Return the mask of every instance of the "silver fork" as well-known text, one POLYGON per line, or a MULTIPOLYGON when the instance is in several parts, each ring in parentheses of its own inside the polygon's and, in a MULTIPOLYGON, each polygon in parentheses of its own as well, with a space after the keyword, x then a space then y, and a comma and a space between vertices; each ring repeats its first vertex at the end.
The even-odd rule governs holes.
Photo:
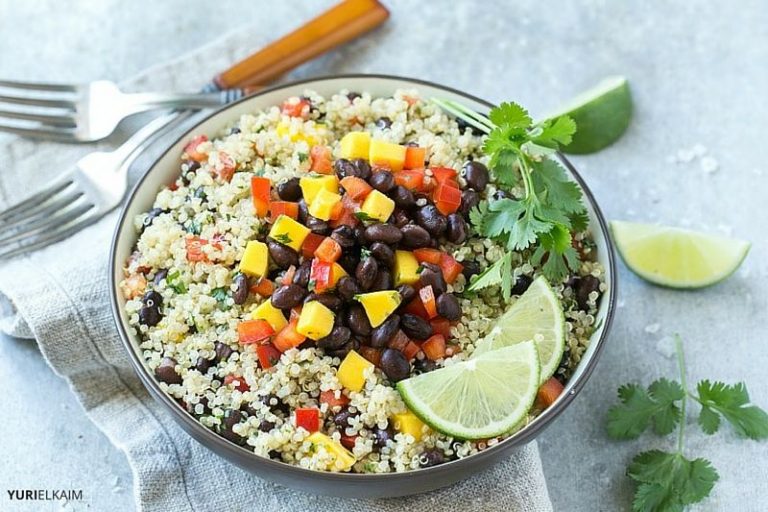
POLYGON ((167 113, 155 119, 133 134, 128 140, 112 152, 93 152, 80 159, 73 168, 59 177, 47 187, 23 201, 0 213, 0 260, 40 248, 68 237, 100 218, 120 203, 127 189, 127 171, 137 156, 152 143, 162 130, 174 121, 180 121, 190 116, 192 111, 167 113))
POLYGON ((110 135, 121 120, 130 115, 154 109, 178 108, 183 109, 196 109, 216 107, 238 99, 244 95, 243 89, 230 89, 221 91, 186 94, 182 93, 124 93, 111 81, 96 81, 83 85, 36 83, 0 80, 0 130, 23 136, 70 142, 90 142, 102 139, 110 135))

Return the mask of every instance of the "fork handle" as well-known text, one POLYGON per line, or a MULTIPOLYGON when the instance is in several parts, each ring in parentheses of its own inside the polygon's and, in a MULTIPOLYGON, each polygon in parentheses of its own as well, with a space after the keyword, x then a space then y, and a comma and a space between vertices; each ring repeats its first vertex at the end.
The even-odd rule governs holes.
POLYGON ((344 0, 294 31, 241 61, 215 77, 213 82, 218 89, 227 89, 246 86, 262 86, 274 80, 284 73, 315 57, 376 27, 388 18, 389 11, 377 0, 344 0))
POLYGON ((193 93, 139 93, 125 94, 124 99, 133 111, 137 112, 161 108, 180 109, 201 109, 217 107, 237 100, 245 95, 244 89, 229 89, 215 92, 193 93))

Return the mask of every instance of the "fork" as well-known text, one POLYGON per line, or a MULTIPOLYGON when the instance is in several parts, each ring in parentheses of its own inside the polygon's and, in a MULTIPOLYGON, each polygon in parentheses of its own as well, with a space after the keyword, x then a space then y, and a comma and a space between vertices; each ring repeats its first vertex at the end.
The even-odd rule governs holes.
POLYGON ((244 95, 243 89, 232 89, 189 94, 181 93, 122 93, 114 82, 101 80, 79 85, 23 82, 0 80, 0 130, 18 135, 67 142, 93 142, 109 136, 123 119, 131 115, 150 110, 167 108, 196 109, 217 107, 238 99, 244 95))

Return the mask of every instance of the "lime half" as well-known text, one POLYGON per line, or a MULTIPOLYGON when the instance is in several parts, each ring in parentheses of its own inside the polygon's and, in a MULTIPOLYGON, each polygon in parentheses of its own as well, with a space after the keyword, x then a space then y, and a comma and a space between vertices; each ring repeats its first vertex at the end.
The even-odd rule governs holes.
POLYGON ((626 265, 639 276, 655 284, 676 288, 700 288, 714 284, 728 277, 738 268, 750 249, 751 244, 746 241, 664 226, 617 221, 611 221, 611 228, 616 245, 626 265))
POLYGON ((576 122, 577 130, 570 144, 563 148, 564 153, 577 154, 586 154, 596 152, 610 145, 620 138, 629 125, 632 115, 632 101, 628 83, 626 77, 616 76, 607 78, 591 89, 580 94, 555 114, 546 118, 553 118, 563 115, 568 115, 576 122))
POLYGON ((524 342, 398 382, 397 388, 409 409, 428 425, 439 432, 461 439, 477 439, 498 436, 513 429, 526 415, 533 403, 539 386, 539 366, 535 345, 531 342, 524 342))
POLYGON ((541 276, 534 280, 526 291, 497 321, 491 332, 477 343, 473 356, 474 357, 489 351, 531 340, 535 342, 541 366, 541 382, 546 381, 556 370, 562 358, 565 344, 565 322, 563 310, 559 300, 545 278, 541 276))

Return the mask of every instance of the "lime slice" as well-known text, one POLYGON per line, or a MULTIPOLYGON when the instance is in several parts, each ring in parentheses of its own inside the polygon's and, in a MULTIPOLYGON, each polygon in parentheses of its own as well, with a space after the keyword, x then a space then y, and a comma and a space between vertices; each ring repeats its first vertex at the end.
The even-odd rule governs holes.
POLYGON ((513 429, 526 415, 533 403, 539 386, 539 366, 535 345, 531 342, 524 342, 398 382, 397 388, 410 410, 433 429, 460 439, 477 439, 498 436, 513 429))
POLYGON ((617 76, 607 78, 591 89, 579 95, 555 114, 546 118, 553 118, 563 115, 568 115, 577 123, 577 130, 571 143, 563 148, 564 153, 577 154, 586 154, 596 152, 610 145, 620 138, 627 128, 632 116, 632 101, 628 83, 625 77, 617 76))
POLYGON ((556 370, 562 358, 565 344, 565 322, 563 310, 559 300, 545 278, 541 276, 534 280, 526 291, 497 321, 491 332, 477 343, 473 356, 474 357, 489 351, 531 340, 535 341, 541 367, 541 382, 546 381, 556 370))
POLYGON ((750 249, 751 244, 746 241, 671 227, 618 221, 611 221, 611 228, 616 245, 626 265, 639 276, 655 284, 676 288, 700 288, 714 284, 728 277, 738 268, 750 249))

